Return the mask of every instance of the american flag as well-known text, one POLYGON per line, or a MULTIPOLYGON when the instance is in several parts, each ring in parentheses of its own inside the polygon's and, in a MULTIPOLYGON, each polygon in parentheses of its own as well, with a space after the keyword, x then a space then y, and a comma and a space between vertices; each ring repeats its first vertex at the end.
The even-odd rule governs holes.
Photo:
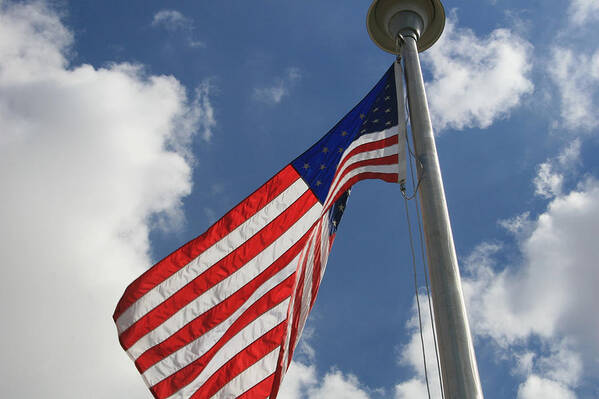
POLYGON ((394 70, 392 66, 365 98, 319 141, 230 211, 203 234, 184 245, 148 270, 127 288, 114 313, 120 343, 133 361, 155 398, 275 398, 315 299, 324 273, 328 256, 352 186, 360 180, 375 179, 396 183, 399 177, 398 112, 394 70))

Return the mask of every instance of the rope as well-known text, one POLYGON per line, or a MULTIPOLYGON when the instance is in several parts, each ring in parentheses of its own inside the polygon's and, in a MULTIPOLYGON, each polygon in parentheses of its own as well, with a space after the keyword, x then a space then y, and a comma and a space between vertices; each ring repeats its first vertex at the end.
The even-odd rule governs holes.
POLYGON ((404 200, 407 223, 408 223, 409 236, 412 259, 415 292, 417 305, 419 326, 420 337, 423 357, 424 368, 424 372, 428 397, 430 399, 431 397, 428 376, 427 366, 422 324, 421 309, 418 290, 418 286, 416 264, 416 257, 415 253, 413 240, 411 223, 409 214, 408 201, 404 195, 404 200))
MULTIPOLYGON (((405 192, 405 185, 402 183, 400 187, 401 192, 404 199, 409 200, 416 198, 418 191, 422 181, 422 177, 424 174, 424 170, 423 165, 420 161, 416 156, 410 145, 410 142, 408 137, 407 128, 405 130, 405 136, 406 146, 408 153, 414 160, 419 162, 420 168, 423 172, 421 176, 419 174, 418 181, 415 188, 414 185, 414 177, 412 169, 412 164, 409 160, 408 162, 410 165, 410 169, 412 176, 412 186, 413 192, 411 196, 407 196, 405 192)), ((406 117, 405 120, 406 126, 409 119, 409 111, 408 106, 407 95, 406 93, 404 102, 405 112, 406 117)), ((401 38, 401 43, 403 43, 403 38, 400 34, 397 41, 401 38)), ((397 61, 400 62, 400 56, 397 56, 397 61)), ((397 47, 400 42, 396 42, 397 47)), ((419 226, 420 224, 419 218, 418 220, 419 226)))
MULTIPOLYGON (((404 199, 405 210, 408 227, 410 247, 412 258, 412 262, 414 282, 414 287, 416 299, 418 315, 419 329, 421 344, 423 359, 424 372, 428 398, 431 399, 430 387, 427 368, 426 355, 423 332, 421 310, 418 288, 418 283, 416 263, 416 258, 414 246, 414 240, 412 232, 412 228, 409 210, 408 201, 414 198, 417 192, 416 190, 410 197, 406 195, 405 181, 400 183, 400 190, 404 199)), ((396 47, 398 54, 404 39, 399 34, 396 40, 396 47)), ((408 152, 411 152, 409 148, 409 142, 407 139, 407 128, 406 130, 406 140, 408 152)), ((397 57, 397 62, 402 62, 399 54, 397 57)), ((406 125, 407 127, 408 115, 406 111, 406 125)), ((397 93, 398 97, 400 95, 404 96, 404 93, 397 93)), ((413 173, 412 175, 412 186, 413 184, 413 173)), ((409 162, 411 168, 412 163, 409 162)))
MULTIPOLYGON (((430 292, 430 288, 429 284, 427 262, 424 249, 424 244, 423 231, 421 223, 420 208, 418 199, 416 202, 417 221, 419 236, 421 257, 423 268, 423 273, 425 277, 425 283, 429 310, 429 314, 431 321, 432 332, 434 343, 435 355, 436 359, 440 390, 442 399, 444 399, 444 394, 441 375, 441 371, 437 345, 435 321, 433 315, 430 292)), ((419 185, 422 180, 420 176, 418 180, 418 184, 414 189, 414 174, 412 162, 409 162, 410 166, 410 172, 412 180, 412 187, 415 191, 413 195, 417 197, 419 185)), ((409 141, 408 143, 408 149, 409 147, 409 141)), ((421 165, 421 171, 422 169, 422 163, 421 165)))
MULTIPOLYGON (((410 166, 411 175, 412 181, 412 193, 409 197, 406 193, 405 183, 400 183, 400 190, 405 200, 411 200, 417 197, 417 194, 421 184, 423 174, 418 177, 418 182, 414 188, 414 178, 412 162, 409 160, 408 162, 410 166)), ((406 143, 406 147, 410 156, 414 161, 418 161, 422 170, 424 171, 422 163, 417 158, 413 152, 411 148, 406 129, 405 136, 406 143)), ((418 212, 418 224, 420 227, 420 217, 418 212)), ((406 124, 409 117, 406 112, 406 124)), ((422 237, 419 238, 422 240, 422 237)), ((421 246, 422 248, 422 241, 421 246)))
MULTIPOLYGON (((442 399, 444 398, 443 382, 441 376, 441 371, 436 334, 436 328, 432 310, 429 279, 428 274, 427 260, 425 254, 423 232, 421 221, 420 208, 420 204, 418 198, 418 194, 425 170, 421 161, 412 150, 406 128, 406 146, 410 159, 409 159, 411 182, 413 193, 410 197, 405 194, 405 184, 400 187, 406 206, 406 212, 410 235, 410 245, 412 250, 414 277, 420 329, 421 341, 423 352, 425 371, 425 376, 427 387, 427 391, 430 399, 430 393, 427 369, 426 368, 426 361, 421 318, 421 313, 417 285, 417 280, 415 266, 415 257, 413 247, 413 241, 411 224, 408 212, 407 201, 412 199, 417 198, 416 204, 417 220, 421 258, 425 280, 426 290, 433 337, 439 385, 442 399), (417 184, 415 185, 414 167, 412 161, 419 163, 419 170, 417 184)), ((406 109, 406 124, 409 117, 408 100, 404 101, 406 109)), ((397 39, 396 46, 403 44, 403 37, 397 39)))

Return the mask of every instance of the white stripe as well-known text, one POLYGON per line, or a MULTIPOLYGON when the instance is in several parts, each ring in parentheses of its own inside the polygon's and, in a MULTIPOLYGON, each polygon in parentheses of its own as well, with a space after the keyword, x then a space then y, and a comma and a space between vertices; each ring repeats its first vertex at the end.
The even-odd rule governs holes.
POLYGON ((276 286, 294 273, 295 273, 299 256, 298 254, 287 266, 272 277, 256 290, 246 302, 229 317, 218 325, 193 341, 178 350, 146 370, 143 375, 150 388, 158 382, 191 363, 201 357, 219 341, 233 323, 251 306, 276 286))
MULTIPOLYGON (((306 272, 306 278, 310 281, 309 285, 305 284, 300 306, 301 311, 298 325, 297 340, 295 346, 298 344, 309 314, 312 297, 313 274, 315 262, 315 251, 313 251, 309 260, 309 271, 306 272)), ((321 230, 320 236, 315 236, 316 245, 320 245, 320 252, 321 271, 319 276, 319 284, 325 269, 328 256, 329 220, 329 215, 325 213, 319 222, 321 230)))
MULTIPOLYGON (((326 199, 324 208, 327 209, 334 197, 331 193, 336 193, 341 186, 346 182, 344 174, 347 169, 352 165, 358 162, 371 159, 375 159, 398 154, 398 147, 396 143, 387 147, 370 151, 359 153, 351 157, 337 173, 333 181, 332 182, 326 199)), ((393 170, 386 173, 397 173, 397 164, 393 164, 393 170)))
POLYGON ((323 227, 321 242, 321 270, 319 278, 319 285, 321 281, 322 281, 328 260, 330 245, 330 237, 329 233, 330 227, 330 218, 328 217, 322 219, 323 227))
POLYGON ((288 320, 290 321, 287 325, 286 330, 285 337, 283 341, 283 353, 282 372, 280 378, 282 380, 284 372, 287 368, 288 361, 288 357, 287 355, 291 337, 292 327, 294 316, 295 303, 297 288, 298 283, 300 274, 303 273, 303 268, 305 264, 306 252, 311 242, 312 232, 306 244, 300 254, 296 275, 295 283, 291 295, 290 300, 290 304, 288 312, 288 320))
POLYGON ((224 300, 246 284, 263 271, 297 242, 310 228, 320 215, 322 210, 322 205, 317 201, 312 207, 293 224, 290 228, 256 256, 235 272, 179 310, 159 326, 145 335, 129 348, 128 352, 132 358, 136 359, 148 349, 166 339, 188 323, 197 317, 224 300))
POLYGON ((329 192, 326 199, 325 203, 327 207, 329 206, 335 196, 339 191, 342 186, 349 180, 353 177, 360 174, 370 172, 376 173, 391 174, 396 174, 397 172, 395 163, 391 165, 368 165, 361 167, 355 169, 351 171, 344 175, 342 179, 334 190, 329 192))
MULTIPOLYGON (((288 323, 286 334, 283 345, 283 349, 284 353, 280 376, 279 379, 279 384, 281 383, 286 373, 288 366, 288 355, 291 343, 292 327, 292 323, 288 323)), ((328 220, 328 212, 319 219, 319 223, 315 224, 314 229, 309 241, 310 245, 307 245, 305 250, 301 253, 302 257, 300 260, 305 267, 308 267, 308 259, 306 259, 308 251, 311 249, 314 240, 318 241, 318 237, 316 237, 316 231, 319 227, 318 224, 323 224, 323 234, 325 234, 324 226, 328 227, 328 223, 323 223, 323 221, 328 220)), ((296 286, 291 297, 291 303, 289 313, 288 320, 292 321, 294 317, 295 301, 297 288, 296 286)), ((297 338, 299 338, 303 329, 303 326, 300 318, 300 322, 298 328, 298 333, 297 338)), ((305 269, 300 269, 297 273, 305 273, 305 269)), ((305 294, 306 286, 306 280, 304 280, 304 289, 303 293, 305 294)), ((300 306, 300 317, 301 319, 301 312, 304 306, 300 306)), ((310 297, 311 295, 311 276, 310 278, 310 297)), ((328 236, 328 230, 326 230, 326 236, 328 236)), ((313 265, 310 268, 312 274, 313 265)), ((299 276, 295 280, 299 280, 299 276)))
POLYGON ((256 319, 243 329, 223 346, 216 354, 197 377, 189 384, 169 397, 169 399, 180 398, 189 398, 195 392, 215 373, 226 363, 236 355, 241 352, 249 345, 274 328, 286 319, 287 313, 287 308, 289 304, 289 298, 271 309, 256 319))
POLYGON ((304 276, 304 284, 301 298, 300 299, 300 313, 298 327, 298 332, 296 336, 296 346, 301 335, 303 323, 305 321, 311 300, 312 296, 312 278, 314 269, 316 249, 320 244, 320 237, 318 234, 318 230, 322 225, 322 219, 328 218, 328 214, 324 214, 314 228, 313 232, 313 236, 311 240, 311 244, 308 255, 306 265, 303 272, 304 276))
POLYGON ((353 150, 357 147, 367 143, 379 141, 393 136, 398 134, 398 129, 397 125, 396 125, 382 131, 365 134, 361 136, 350 144, 343 154, 340 160, 340 165, 346 156, 353 150))
POLYGON ((280 347, 277 348, 245 370, 230 381, 214 395, 211 397, 226 399, 238 397, 256 385, 257 383, 262 381, 274 373, 276 368, 280 347))
POLYGON ((344 171, 348 169, 352 165, 358 162, 367 160, 376 159, 398 154, 398 144, 391 144, 391 145, 378 149, 358 153, 347 159, 346 163, 344 164, 342 168, 337 171, 334 179, 331 184, 330 188, 336 188, 337 183, 343 176, 344 171))
POLYGON ((318 228, 318 224, 315 224, 306 245, 300 254, 300 258, 299 260, 295 286, 291 295, 291 303, 289 309, 288 320, 290 320, 287 326, 283 346, 283 353, 284 353, 282 365, 282 371, 280 377, 280 382, 282 379, 288 366, 288 350, 290 345, 292 330, 292 322, 295 316, 295 307, 296 295, 301 274, 304 273, 307 266, 307 257, 311 247, 312 247, 316 229, 318 228))
MULTIPOLYGON (((287 354, 291 335, 292 323, 288 323, 286 329, 285 338, 284 338, 282 347, 283 353, 283 357, 282 368, 280 376, 279 383, 281 382, 286 371, 287 370, 288 358, 287 354)), ((288 320, 293 320, 294 314, 294 308, 295 288, 291 294, 291 301, 288 312, 288 320)), ((297 276, 296 279, 297 282, 297 276)))
POLYGON ((207 249, 185 266, 148 292, 131 306, 118 318, 117 323, 119 334, 123 332, 157 306, 206 270, 232 252, 283 212, 299 198, 309 188, 302 179, 298 179, 284 191, 259 211, 223 238, 207 249))

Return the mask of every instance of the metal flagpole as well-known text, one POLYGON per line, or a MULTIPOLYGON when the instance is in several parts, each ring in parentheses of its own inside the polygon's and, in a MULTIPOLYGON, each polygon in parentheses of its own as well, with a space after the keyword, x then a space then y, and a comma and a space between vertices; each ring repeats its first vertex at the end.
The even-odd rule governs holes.
POLYGON ((445 399, 482 399, 483 395, 462 292, 460 277, 443 185, 418 54, 432 45, 441 35, 445 21, 444 9, 439 0, 374 0, 369 10, 367 21, 368 31, 373 41, 384 50, 401 56, 404 60, 410 118, 415 150, 418 161, 418 175, 421 180, 419 191, 431 286, 431 291, 445 399))

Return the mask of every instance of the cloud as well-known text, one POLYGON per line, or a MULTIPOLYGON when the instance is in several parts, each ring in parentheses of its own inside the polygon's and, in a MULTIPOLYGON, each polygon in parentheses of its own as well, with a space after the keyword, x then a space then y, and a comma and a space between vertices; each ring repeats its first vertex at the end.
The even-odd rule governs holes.
POLYGON ((539 165, 538 172, 534 180, 535 190, 535 194, 545 198, 551 198, 560 194, 562 189, 563 179, 562 175, 553 171, 552 165, 550 162, 546 162, 539 165))
POLYGON ((400 383, 395 386, 395 399, 405 399, 429 397, 425 379, 428 378, 430 394, 430 398, 441 398, 441 392, 437 364, 431 319, 428 304, 428 299, 426 295, 419 294, 422 322, 422 327, 427 367, 427 375, 425 376, 424 360, 423 356, 418 317, 417 305, 415 300, 412 309, 412 316, 406 325, 410 337, 408 343, 399 348, 399 363, 410 368, 414 372, 414 377, 400 383))
POLYGON ((272 105, 280 103, 284 97, 289 95, 290 90, 301 78, 301 74, 298 68, 288 68, 284 77, 276 78, 274 84, 270 86, 254 89, 254 99, 272 105))
POLYGON ((89 397, 90 387, 94 387, 94 398, 122 397, 124 391, 129 398, 147 398, 148 392, 130 360, 119 346, 111 315, 126 285, 151 264, 148 235, 158 220, 171 221, 181 215, 181 199, 191 191, 191 160, 186 150, 197 127, 205 133, 215 123, 207 91, 201 87, 196 99, 189 99, 183 86, 174 77, 145 75, 143 67, 124 63, 98 68, 89 65, 71 65, 67 57, 74 38, 54 12, 40 3, 17 4, 1 3, 0 12, 0 180, 2 187, 2 206, 0 210, 0 247, 2 291, 0 295, 0 316, 5 327, 0 348, 6 361, 0 364, 4 397, 51 397, 76 398, 89 397))
POLYGON ((485 38, 477 37, 471 30, 458 28, 454 17, 448 19, 444 33, 437 44, 425 53, 422 57, 424 64, 428 66, 432 72, 433 78, 427 85, 427 95, 431 109, 433 124, 437 129, 462 129, 474 127, 487 128, 496 120, 507 117, 512 110, 520 104, 523 97, 533 92, 533 85, 529 78, 532 62, 531 55, 532 45, 521 37, 507 29, 497 29, 485 38))
POLYGON ((184 30, 192 28, 193 24, 191 19, 184 16, 181 12, 174 10, 166 10, 166 9, 157 12, 153 17, 152 24, 155 27, 160 26, 165 28, 168 30, 177 30, 182 29, 184 30))
POLYGON ((190 124, 187 126, 183 126, 183 131, 198 131, 201 133, 201 137, 206 141, 210 141, 213 135, 213 128, 217 125, 215 116, 215 112, 210 100, 211 91, 213 87, 209 80, 205 80, 195 89, 195 97, 192 104, 191 104, 189 117, 184 119, 184 121, 190 124))
POLYGON ((599 19, 599 3, 595 0, 572 0, 568 11, 571 20, 574 24, 581 25, 593 19, 599 19))
POLYGON ((309 326, 304 331, 299 345, 296 349, 294 357, 285 376, 278 395, 277 399, 319 399, 323 398, 332 399, 369 399, 371 390, 361 384, 356 376, 351 373, 347 374, 334 367, 320 377, 317 372, 315 360, 315 351, 309 343, 315 332, 314 328, 309 326))
POLYGON ((576 189, 564 195, 558 196, 549 203, 547 211, 538 217, 535 229, 531 235, 520 244, 525 262, 524 270, 519 279, 519 284, 510 288, 519 292, 526 305, 522 314, 529 318, 530 329, 542 335, 553 331, 572 337, 577 344, 585 348, 583 353, 599 355, 599 316, 593 309, 596 293, 593 282, 599 280, 599 271, 595 266, 597 253, 595 238, 599 232, 599 182, 593 179, 588 179, 580 184, 576 189))
POLYGON ((546 65, 550 77, 558 89, 561 102, 561 109, 562 127, 569 130, 587 132, 599 126, 595 112, 598 106, 596 98, 599 87, 599 50, 590 56, 584 53, 578 54, 567 48, 557 46, 552 49, 552 60, 546 65))
POLYGON ((533 374, 527 379, 525 383, 520 386, 518 390, 518 399, 537 399, 541 398, 546 399, 575 399, 576 395, 572 391, 560 384, 554 381, 542 378, 533 374))
MULTIPOLYGON (((472 331, 477 340, 491 343, 496 349, 496 361, 510 364, 514 375, 522 379, 517 393, 520 399, 544 397, 574 398, 578 389, 597 374, 599 354, 599 316, 594 308, 599 298, 596 289, 599 273, 596 266, 597 252, 596 238, 599 234, 599 181, 587 177, 567 193, 562 184, 580 162, 580 140, 575 140, 557 156, 542 163, 548 167, 540 169, 534 184, 545 189, 543 197, 549 200, 546 210, 534 218, 529 211, 499 223, 515 235, 520 260, 507 265, 498 263, 502 253, 514 249, 499 242, 482 242, 461 263, 463 275, 462 283, 472 331), (546 181, 560 181, 559 185, 540 185, 541 177, 546 181), (559 179, 545 179, 544 169, 550 175, 559 174, 559 179)), ((421 397, 426 390, 415 307, 412 320, 408 324, 410 339, 402 349, 400 362, 412 368, 415 377, 396 385, 396 398, 421 397)), ((433 343, 430 337, 430 318, 425 310, 423 321, 429 368, 429 379, 435 378, 433 343)), ((421 297, 421 302, 426 302, 426 297, 421 297)))
POLYGON ((321 378, 317 378, 316 367, 313 365, 307 365, 297 361, 293 361, 290 366, 280 390, 277 399, 319 399, 323 398, 332 399, 367 399, 370 397, 366 389, 362 387, 356 376, 349 374, 345 374, 334 368, 329 371, 321 378))
POLYGON ((499 220, 498 224, 508 231, 515 235, 520 236, 523 234, 529 234, 534 226, 534 223, 530 219, 530 212, 526 211, 519 215, 507 219, 499 220))
POLYGON ((186 37, 187 44, 191 47, 195 48, 206 47, 205 42, 193 38, 194 23, 192 19, 183 15, 182 13, 176 10, 171 10, 165 9, 157 12, 153 17, 151 25, 154 27, 161 27, 172 33, 177 32, 183 32, 186 37))
POLYGON ((297 399, 306 398, 307 390, 317 384, 316 369, 315 365, 307 365, 296 361, 292 361, 286 374, 277 397, 280 399, 297 399))
MULTIPOLYGON (((514 361, 514 368, 526 378, 519 392, 520 398, 545 397, 539 393, 555 388, 554 392, 573 392, 583 379, 596 374, 599 355, 599 317, 594 307, 598 298, 594 282, 599 281, 599 271, 596 267, 596 238, 599 234, 599 182, 588 178, 569 193, 554 193, 546 211, 530 222, 532 226, 529 234, 517 236, 522 257, 522 264, 499 268, 495 259, 502 247, 494 244, 482 243, 462 264, 469 273, 463 284, 473 331, 480 337, 490 338, 509 361, 514 361), (527 346, 531 339, 538 339, 542 344, 539 350, 527 346)), ((546 397, 575 397, 565 395, 546 397)))
POLYGON ((340 399, 368 399, 369 395, 365 391, 360 388, 360 384, 356 376, 350 374, 346 375, 338 370, 333 369, 325 375, 322 382, 319 386, 313 387, 309 390, 309 397, 315 399, 323 398, 340 399))
POLYGON ((574 167, 579 164, 581 142, 578 138, 571 142, 556 158, 547 160, 539 165, 537 175, 533 181, 535 188, 535 194, 547 199, 555 197, 561 194, 564 181, 566 175, 571 172, 574 167))
MULTIPOLYGON (((395 390, 395 398, 398 399, 427 398, 428 396, 428 392, 425 383, 420 379, 414 378, 402 383, 396 385, 395 390)), ((437 398, 441 396, 430 396, 437 398)))

